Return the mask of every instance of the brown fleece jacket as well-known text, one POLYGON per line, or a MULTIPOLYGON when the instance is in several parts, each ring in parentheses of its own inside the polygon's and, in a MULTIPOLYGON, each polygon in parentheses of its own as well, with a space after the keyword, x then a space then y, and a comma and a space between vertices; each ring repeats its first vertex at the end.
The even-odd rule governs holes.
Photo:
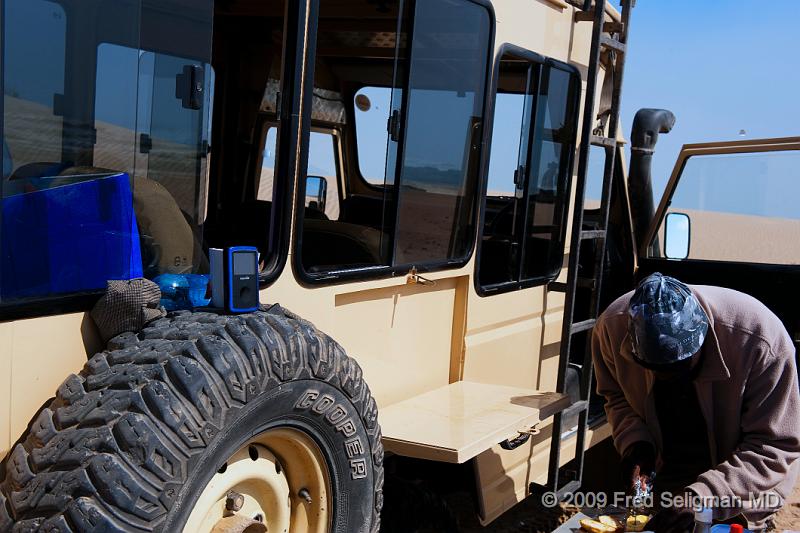
MULTIPOLYGON (((694 385, 707 427, 713 468, 701 475, 689 488, 700 496, 739 497, 744 503, 743 508, 716 508, 715 518, 725 519, 743 512, 752 528, 759 528, 776 509, 750 508, 751 497, 771 491, 784 499, 791 493, 800 471, 800 396, 794 346, 781 321, 764 305, 752 297, 729 289, 707 286, 690 286, 708 316, 711 324, 703 346, 704 358, 694 385)), ((617 298, 600 317, 593 333, 592 346, 598 392, 607 398, 606 412, 613 431, 615 447, 622 454, 636 441, 650 442, 661 451, 661 437, 652 390, 654 374, 633 361, 628 333, 628 306, 632 292, 617 298)))

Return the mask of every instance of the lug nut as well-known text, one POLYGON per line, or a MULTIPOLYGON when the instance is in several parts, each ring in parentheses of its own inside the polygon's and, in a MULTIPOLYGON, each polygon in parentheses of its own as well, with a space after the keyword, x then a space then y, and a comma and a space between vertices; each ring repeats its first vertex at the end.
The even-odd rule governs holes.
POLYGON ((238 512, 243 507, 245 499, 243 495, 238 493, 234 491, 230 491, 227 495, 225 504, 226 510, 234 512, 238 512))
POLYGON ((307 503, 312 503, 312 498, 308 489, 304 488, 303 488, 298 492, 298 496, 303 499, 307 503))

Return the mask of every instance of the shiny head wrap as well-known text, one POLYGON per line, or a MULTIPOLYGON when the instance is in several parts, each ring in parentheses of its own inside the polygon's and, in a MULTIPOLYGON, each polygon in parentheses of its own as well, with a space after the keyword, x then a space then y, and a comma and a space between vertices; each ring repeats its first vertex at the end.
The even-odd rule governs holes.
POLYGON ((629 305, 629 332, 633 348, 634 357, 647 365, 666 365, 687 359, 699 351, 703 344, 709 327, 709 318, 687 285, 671 277, 656 272, 641 282, 631 298, 629 305))

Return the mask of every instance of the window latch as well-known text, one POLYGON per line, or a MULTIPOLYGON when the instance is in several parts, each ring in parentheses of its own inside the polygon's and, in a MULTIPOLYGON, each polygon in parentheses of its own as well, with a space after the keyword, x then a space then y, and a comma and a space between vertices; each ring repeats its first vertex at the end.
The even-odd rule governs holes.
POLYGON ((419 275, 416 267, 412 267, 407 276, 407 284, 416 284, 427 285, 431 286, 436 285, 436 281, 424 277, 419 275))
POLYGON ((517 189, 521 189, 523 188, 525 172, 525 165, 520 165, 514 172, 514 183, 517 189))
POLYGON ((394 110, 388 119, 387 124, 387 130, 389 134, 391 140, 395 142, 399 142, 400 134, 400 115, 399 110, 394 110))

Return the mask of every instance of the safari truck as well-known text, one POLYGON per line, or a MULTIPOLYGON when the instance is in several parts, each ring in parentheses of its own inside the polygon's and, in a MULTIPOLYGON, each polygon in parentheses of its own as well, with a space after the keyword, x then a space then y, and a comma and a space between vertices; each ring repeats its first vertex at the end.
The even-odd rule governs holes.
POLYGON ((472 495, 476 515, 486 525, 532 493, 561 497, 580 488, 584 450, 610 436, 601 400, 594 395, 586 339, 603 304, 633 285, 636 270, 659 269, 691 282, 716 275, 720 259, 739 262, 726 281, 773 299, 797 332, 796 307, 780 297, 796 283, 794 270, 773 265, 796 262, 792 198, 779 192, 797 166, 798 139, 686 146, 660 209, 654 210, 648 172, 656 136, 671 126, 668 112, 646 111, 635 129, 630 181, 624 163, 619 108, 632 0, 617 7, 589 0, 0 0, 3 170, 0 193, 0 531, 374 532, 453 529, 446 508, 433 500, 443 483, 472 495), (209 249, 257 248, 260 310, 240 314, 198 304, 209 292, 209 249), (106 294, 107 281, 145 279, 158 283, 165 306, 180 307, 107 340, 89 313, 106 294), (735 187, 740 198, 766 202, 725 218, 724 188, 735 187), (195 295, 176 306, 168 290, 187 288, 195 295), (736 158, 749 150, 759 153, 746 167, 736 158), (766 185, 742 170, 770 172, 766 185), (764 216, 783 217, 747 233, 764 216), (780 247, 764 237, 780 231, 780 247), (724 228, 727 242, 707 228, 724 228), (775 284, 756 285, 768 272, 775 284))

